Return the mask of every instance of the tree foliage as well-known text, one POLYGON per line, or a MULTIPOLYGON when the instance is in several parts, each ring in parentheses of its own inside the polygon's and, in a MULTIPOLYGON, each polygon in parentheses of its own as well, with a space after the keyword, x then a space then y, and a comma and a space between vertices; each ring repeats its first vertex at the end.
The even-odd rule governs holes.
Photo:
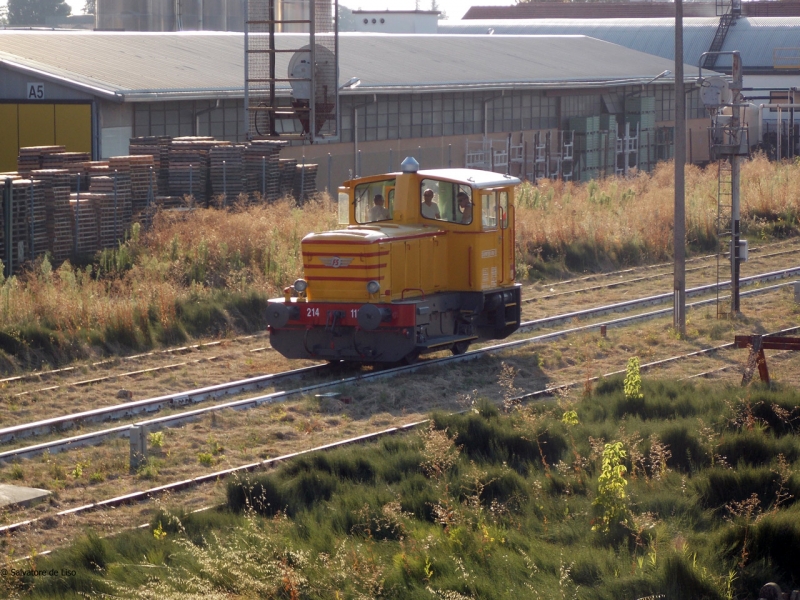
POLYGON ((48 17, 61 17, 71 15, 71 7, 62 0, 8 0, 8 23, 13 26, 30 25, 45 25, 48 17))

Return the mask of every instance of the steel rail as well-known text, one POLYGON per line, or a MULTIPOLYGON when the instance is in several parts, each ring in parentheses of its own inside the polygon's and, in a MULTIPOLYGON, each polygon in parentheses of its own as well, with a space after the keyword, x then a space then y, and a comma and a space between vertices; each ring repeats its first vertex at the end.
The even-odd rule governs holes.
MULTIPOLYGON (((523 339, 480 348, 464 354, 428 360, 421 363, 366 373, 333 381, 319 383, 291 390, 274 392, 269 394, 238 400, 139 422, 133 424, 151 431, 178 425, 201 416, 225 409, 242 410, 333 387, 392 377, 432 367, 478 359, 485 355, 500 352, 534 343, 540 343, 573 334, 597 330, 603 325, 607 327, 620 327, 641 321, 653 319, 671 312, 670 308, 621 318, 610 321, 580 326, 523 339)), ((0 453, 0 463, 37 456, 45 452, 55 453, 78 447, 97 444, 110 437, 129 437, 131 424, 38 444, 0 453)), ((768 293, 787 286, 790 282, 743 292, 742 296, 768 293)), ((716 297, 689 304, 692 308, 715 302, 716 297)))
MULTIPOLYGON (((79 425, 127 418, 143 413, 152 413, 168 407, 173 408, 272 385, 283 379, 288 379, 326 369, 326 365, 282 373, 263 376, 147 399, 94 409, 0 429, 0 443, 9 443, 21 438, 44 435, 54 431, 62 431, 79 425)), ((673 300, 671 293, 619 303, 522 323, 519 332, 532 331, 550 326, 555 326, 574 319, 585 319, 644 307, 673 300)), ((752 284, 755 280, 767 281, 794 270, 790 269, 782 272, 774 272, 748 278, 752 284)), ((687 290, 687 297, 698 295, 707 290, 715 289, 716 283, 687 290)), ((4 460, 5 453, 0 453, 0 461, 4 460)), ((92 379, 87 382, 99 381, 101 379, 92 379)), ((800 273, 800 267, 793 269, 800 273)))
MULTIPOLYGON (((247 464, 183 480, 68 509, 55 513, 55 517, 69 516, 106 508, 113 508, 146 500, 162 494, 179 492, 205 484, 217 482, 231 475, 245 473, 273 466, 299 456, 330 450, 353 444, 374 441, 386 436, 406 432, 429 422, 429 418, 422 420, 350 438, 254 463, 247 464)), ((639 369, 647 370, 681 360, 733 347, 733 342, 642 364, 639 369)), ((553 386, 511 398, 512 401, 521 401, 544 396, 551 396, 559 390, 582 384, 587 380, 581 380, 553 386)), ((11 534, 27 527, 35 525, 51 516, 45 516, 15 523, 0 527, 0 535, 11 534)), ((602 375, 590 378, 590 382, 626 373, 625 368, 602 375)), ((766 334, 765 337, 784 334, 800 329, 800 327, 793 327, 766 334)), ((720 369, 698 374, 692 377, 702 376, 731 368, 727 366, 720 369)), ((146 527, 147 523, 138 527, 146 527)), ((456 411, 461 414, 466 411, 456 411)))
MULTIPOLYGON (((618 312, 623 312, 639 308, 667 303, 671 303, 674 296, 672 292, 612 304, 604 307, 587 309, 544 318, 524 323, 528 331, 559 325, 567 321, 590 318, 618 312)), ((747 277, 740 280, 740 287, 752 285, 800 275, 800 266, 747 277)), ((714 283, 687 289, 686 298, 700 296, 717 290, 718 285, 714 283)), ((730 287, 730 281, 719 284, 719 288, 725 289, 730 287)))
MULTIPOLYGON (((548 284, 551 287, 565 285, 607 277, 616 276, 625 273, 631 273, 639 271, 666 268, 671 268, 674 266, 672 262, 660 263, 604 273, 597 273, 567 280, 552 282, 548 284)), ((761 246, 750 248, 749 253, 759 253, 769 248, 783 245, 790 242, 782 242, 774 244, 766 244, 761 246)), ((694 257, 686 260, 686 264, 717 258, 717 253, 694 257)), ((785 252, 787 253, 794 252, 795 248, 785 252)), ((728 256, 730 252, 725 252, 723 256, 728 256)), ((668 274, 672 274, 671 270, 668 274)), ((764 258, 764 256, 758 258, 764 258)))
MULTIPOLYGON (((116 357, 112 359, 107 359, 91 363, 88 367, 98 367, 112 364, 119 362, 141 359, 162 354, 174 354, 187 353, 192 351, 221 345, 225 341, 235 341, 252 339, 264 336, 266 334, 254 334, 243 336, 229 340, 220 340, 175 348, 171 348, 128 356, 116 357)), ((20 375, 3 378, 0 378, 0 384, 18 382, 33 379, 47 378, 53 376, 80 370, 84 366, 71 366, 43 371, 37 371, 20 375)))
MULTIPOLYGON (((672 271, 649 275, 645 275, 625 280, 608 282, 572 290, 552 293, 540 296, 525 298, 522 301, 523 304, 530 304, 536 302, 574 294, 583 293, 605 289, 609 289, 625 285, 629 285, 640 282, 664 278, 673 275, 672 271)), ((763 259, 786 254, 796 254, 798 250, 792 249, 765 255, 757 257, 763 259)), ((688 272, 698 271, 715 268, 714 263, 685 270, 688 272)))
POLYGON ((330 369, 330 365, 317 365, 284 372, 260 376, 171 394, 94 409, 0 429, 0 443, 8 443, 20 438, 47 434, 53 431, 66 429, 88 423, 122 419, 143 413, 152 413, 162 409, 179 407, 246 391, 263 388, 281 381, 318 373, 330 369))

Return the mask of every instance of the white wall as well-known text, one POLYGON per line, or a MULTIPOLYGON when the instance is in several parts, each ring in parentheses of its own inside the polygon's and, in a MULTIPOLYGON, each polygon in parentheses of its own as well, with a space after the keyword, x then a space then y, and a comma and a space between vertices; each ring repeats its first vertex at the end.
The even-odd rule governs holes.
POLYGON ((354 30, 361 32, 384 33, 408 33, 437 34, 439 13, 428 11, 353 11, 354 30))

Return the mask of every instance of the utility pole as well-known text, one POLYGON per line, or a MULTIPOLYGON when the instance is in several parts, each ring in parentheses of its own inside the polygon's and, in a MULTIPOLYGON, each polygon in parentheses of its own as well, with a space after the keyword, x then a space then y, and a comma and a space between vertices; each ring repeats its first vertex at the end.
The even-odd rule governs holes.
POLYGON ((685 180, 686 134, 684 78, 683 57, 683 9, 682 0, 675 0, 675 113, 674 158, 675 179, 674 188, 674 275, 673 326, 683 337, 686 333, 686 317, 685 313, 686 295, 685 262, 685 180))
POLYGON ((742 86, 742 65, 739 53, 732 53, 732 80, 731 84, 732 100, 730 129, 731 129, 733 141, 737 142, 736 151, 731 153, 730 159, 731 167, 731 235, 732 243, 730 255, 731 267, 731 315, 735 315, 740 312, 740 279, 739 275, 740 263, 740 248, 739 244, 740 232, 740 164, 741 140, 743 133, 740 120, 740 94, 742 86))

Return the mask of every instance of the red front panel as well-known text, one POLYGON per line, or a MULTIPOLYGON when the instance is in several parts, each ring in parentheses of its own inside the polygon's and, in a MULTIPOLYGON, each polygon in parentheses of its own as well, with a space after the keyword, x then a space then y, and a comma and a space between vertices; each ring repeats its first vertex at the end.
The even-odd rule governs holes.
MULTIPOLYGON (((297 319, 290 319, 289 325, 301 324, 309 327, 323 327, 331 325, 334 317, 332 313, 336 311, 342 313, 336 319, 336 325, 358 327, 357 314, 363 303, 330 303, 308 302, 292 302, 300 310, 297 319)), ((382 323, 380 327, 412 327, 416 326, 415 305, 411 304, 375 304, 380 308, 389 308, 392 312, 391 320, 382 323)))

